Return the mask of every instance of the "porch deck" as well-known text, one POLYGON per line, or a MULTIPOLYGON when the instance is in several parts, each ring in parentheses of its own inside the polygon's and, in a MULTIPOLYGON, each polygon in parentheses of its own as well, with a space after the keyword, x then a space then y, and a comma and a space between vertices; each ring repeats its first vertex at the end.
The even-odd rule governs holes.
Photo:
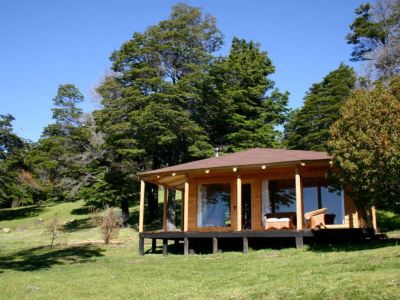
POLYGON ((303 248, 303 238, 339 240, 345 238, 350 238, 351 240, 369 238, 373 237, 374 231, 370 229, 358 228, 349 228, 345 229, 323 229, 313 230, 309 229, 301 230, 253 230, 231 231, 191 231, 187 232, 179 231, 148 231, 139 233, 139 255, 144 256, 144 239, 152 239, 152 247, 153 253, 156 246, 156 240, 158 239, 163 241, 163 255, 168 255, 168 241, 172 240, 176 242, 180 241, 184 241, 184 255, 188 255, 192 252, 190 248, 190 240, 195 239, 212 239, 212 252, 217 253, 219 249, 218 245, 218 241, 224 239, 242 239, 243 243, 243 252, 245 255, 248 251, 248 239, 293 238, 296 246, 296 248, 303 248))

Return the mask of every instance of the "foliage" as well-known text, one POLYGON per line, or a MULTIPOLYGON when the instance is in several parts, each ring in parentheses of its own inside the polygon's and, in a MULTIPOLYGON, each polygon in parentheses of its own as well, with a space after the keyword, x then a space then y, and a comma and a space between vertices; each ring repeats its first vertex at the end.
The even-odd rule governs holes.
POLYGON ((352 59, 356 61, 371 61, 379 76, 387 78, 395 74, 399 74, 400 70, 400 0, 377 0, 374 5, 364 4, 355 10, 357 17, 350 26, 351 31, 346 38, 348 43, 354 45, 354 50, 352 53, 352 59))
POLYGON ((47 198, 55 200, 74 200, 77 192, 84 183, 88 173, 82 160, 90 146, 91 133, 86 122, 82 110, 76 106, 84 100, 83 96, 75 86, 71 84, 59 85, 57 94, 53 100, 54 107, 52 110, 55 123, 49 125, 44 129, 42 137, 26 156, 26 160, 43 183, 47 192, 47 198))
POLYGON ((53 247, 54 243, 54 242, 59 236, 59 234, 62 228, 62 225, 61 225, 57 214, 55 214, 47 223, 45 226, 44 233, 46 235, 50 237, 51 242, 50 246, 53 247))
POLYGON ((205 128, 213 145, 218 146, 228 152, 232 152, 253 147, 276 147, 278 134, 275 127, 286 121, 287 113, 288 93, 281 93, 275 88, 272 80, 267 77, 276 71, 267 53, 260 50, 260 45, 252 41, 248 42, 243 39, 234 38, 229 55, 218 59, 211 65, 208 77, 203 83, 202 100, 194 112, 195 120, 205 128))
POLYGON ((118 238, 119 231, 123 225, 124 221, 123 219, 123 215, 118 211, 113 208, 107 208, 103 213, 97 209, 91 209, 90 216, 91 221, 94 225, 98 226, 102 234, 105 244, 109 244, 110 240, 118 238))
POLYGON ((341 63, 338 69, 331 72, 319 83, 313 84, 307 93, 304 99, 304 105, 299 109, 294 111, 291 116, 289 121, 285 126, 285 142, 288 148, 293 149, 323 151, 327 150, 326 144, 330 139, 330 127, 339 117, 339 110, 354 87, 356 79, 353 69, 341 63))
POLYGON ((375 204, 378 208, 396 212, 400 212, 400 202, 398 198, 400 171, 400 77, 393 77, 390 83, 377 82, 372 90, 358 89, 352 94, 342 108, 340 118, 332 127, 332 140, 329 144, 330 152, 333 156, 334 164, 342 170, 341 175, 343 181, 352 187, 355 200, 362 207, 368 207, 375 204))

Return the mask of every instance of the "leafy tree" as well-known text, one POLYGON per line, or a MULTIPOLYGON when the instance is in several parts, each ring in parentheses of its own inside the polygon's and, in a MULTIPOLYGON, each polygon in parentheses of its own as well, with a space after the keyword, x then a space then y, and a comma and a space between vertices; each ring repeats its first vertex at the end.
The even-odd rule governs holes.
POLYGON ((40 183, 37 180, 29 171, 29 166, 27 166, 24 158, 30 146, 29 143, 17 136, 13 131, 12 122, 15 119, 10 115, 1 115, 0 118, 0 206, 5 207, 16 206, 31 203, 39 199, 41 191, 40 183))
POLYGON ((6 159, 8 155, 9 155, 16 149, 23 147, 23 143, 22 139, 17 136, 13 131, 12 122, 15 118, 12 115, 8 114, 6 115, 0 115, 0 161, 6 159))
POLYGON ((379 76, 387 78, 395 74, 399 74, 400 70, 400 0, 378 0, 374 5, 364 4, 355 10, 357 17, 350 26, 351 31, 347 37, 347 42, 354 45, 354 50, 352 53, 352 60, 359 61, 371 61, 379 76))
POLYGON ((354 87, 356 79, 353 69, 343 64, 337 69, 331 72, 319 83, 314 84, 307 93, 304 99, 304 106, 293 112, 288 123, 285 126, 285 143, 289 149, 313 150, 318 151, 327 151, 326 145, 330 138, 330 127, 339 117, 339 110, 354 87))
POLYGON ((352 187, 354 198, 360 207, 369 207, 375 204, 378 208, 400 212, 400 201, 398 195, 400 184, 399 180, 400 174, 400 77, 393 77, 388 85, 378 81, 372 90, 360 89, 354 91, 342 108, 340 118, 332 127, 332 139, 329 143, 330 152, 333 156, 334 164, 342 170, 340 174, 342 180, 352 187))
POLYGON ((229 55, 218 59, 211 65, 208 77, 204 82, 204 86, 201 97, 203 99, 194 114, 198 123, 202 125, 208 132, 213 145, 221 146, 229 152, 255 147, 271 147, 276 146, 278 133, 275 127, 286 121, 287 111, 288 93, 281 94, 277 89, 273 89, 275 83, 267 77, 273 73, 275 69, 266 52, 260 51, 260 46, 252 41, 248 42, 234 37, 229 55))

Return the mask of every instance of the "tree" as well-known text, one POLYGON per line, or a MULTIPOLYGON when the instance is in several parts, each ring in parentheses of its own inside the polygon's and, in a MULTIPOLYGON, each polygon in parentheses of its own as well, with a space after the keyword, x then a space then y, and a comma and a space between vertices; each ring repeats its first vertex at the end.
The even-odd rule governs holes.
POLYGON ((0 206, 3 207, 18 206, 24 204, 31 204, 39 199, 42 189, 40 184, 33 174, 29 171, 29 167, 25 161, 25 156, 30 147, 30 144, 19 137, 13 132, 12 122, 15 118, 10 115, 0 115, 0 206))
POLYGON ((341 169, 340 176, 343 182, 350 186, 357 204, 363 208, 375 205, 379 208, 396 212, 400 212, 400 201, 398 195, 400 183, 400 77, 392 77, 389 85, 378 81, 372 90, 360 89, 354 91, 342 108, 340 118, 331 128, 332 139, 329 143, 329 151, 333 156, 334 164, 341 169))
POLYGON ((0 161, 5 159, 15 150, 23 147, 24 144, 21 138, 20 138, 13 132, 12 121, 16 119, 12 115, 8 114, 6 115, 0 115, 0 161))
POLYGON ((357 61, 368 61, 372 62, 374 68, 377 72, 378 77, 390 78, 393 74, 399 74, 400 70, 400 0, 378 0, 374 5, 364 4, 355 10, 357 17, 350 26, 351 31, 346 38, 348 43, 354 45, 354 49, 352 53, 352 60, 357 61))
POLYGON ((224 148, 229 152, 255 147, 271 147, 276 146, 278 133, 276 129, 276 125, 281 125, 286 120, 287 112, 288 93, 283 94, 274 88, 274 82, 267 77, 276 71, 266 52, 260 51, 260 45, 251 41, 247 42, 243 39, 234 38, 229 55, 218 59, 211 65, 208 77, 204 82, 202 94, 202 101, 195 112, 195 118, 208 132, 212 144, 224 148))
POLYGON ((285 142, 288 148, 292 149, 323 151, 327 150, 327 143, 330 139, 330 127, 339 117, 339 111, 354 87, 356 79, 353 69, 341 63, 338 69, 331 72, 319 83, 313 84, 305 96, 303 107, 293 112, 288 123, 285 126, 285 142))
MULTIPOLYGON (((212 57, 211 53, 218 49, 222 42, 222 36, 215 25, 215 19, 210 16, 204 16, 200 9, 183 4, 178 4, 173 7, 170 18, 150 27, 143 33, 134 33, 132 39, 122 45, 111 57, 113 64, 112 68, 116 75, 107 77, 98 89, 103 108, 95 113, 96 122, 105 135, 105 148, 107 152, 107 164, 104 176, 111 190, 115 190, 121 200, 121 207, 124 213, 128 213, 128 202, 136 191, 136 179, 135 175, 138 170, 153 169, 210 155, 212 148, 204 131, 192 118, 189 108, 190 104, 197 95, 193 94, 192 88, 212 57)), ((154 219, 158 216, 157 187, 149 184, 149 219, 154 219)))
POLYGON ((83 122, 83 112, 77 105, 84 100, 83 96, 77 88, 71 84, 65 84, 58 87, 57 94, 53 100, 54 108, 52 109, 55 122, 45 127, 41 138, 39 141, 28 154, 26 159, 30 165, 34 166, 34 171, 45 184, 48 192, 48 197, 59 200, 65 199, 74 200, 76 188, 85 172, 79 159, 80 155, 85 152, 90 137, 87 127, 83 122))

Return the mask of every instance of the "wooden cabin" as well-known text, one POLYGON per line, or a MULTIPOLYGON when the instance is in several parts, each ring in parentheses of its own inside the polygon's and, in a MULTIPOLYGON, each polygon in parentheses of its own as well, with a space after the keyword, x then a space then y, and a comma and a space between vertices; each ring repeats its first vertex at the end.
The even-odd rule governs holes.
POLYGON ((335 171, 332 166, 330 156, 325 152, 256 148, 248 150, 168 167, 144 172, 138 174, 141 181, 140 212, 139 219, 139 254, 144 255, 144 239, 152 239, 154 248, 158 239, 163 241, 163 253, 167 254, 168 240, 184 241, 184 255, 190 253, 190 242, 194 239, 212 239, 213 252, 218 251, 218 243, 221 239, 234 238, 243 239, 243 253, 248 252, 248 239, 273 238, 292 238, 297 247, 303 247, 303 237, 312 237, 318 232, 334 230, 343 232, 347 230, 376 229, 376 217, 374 208, 368 211, 360 211, 355 205, 346 188, 334 187, 332 175, 335 171), (163 212, 163 229, 156 231, 144 231, 144 215, 146 182, 155 184, 163 188, 164 207, 163 212), (177 199, 171 196, 171 190, 179 191, 182 195, 179 225, 177 223, 177 199))

